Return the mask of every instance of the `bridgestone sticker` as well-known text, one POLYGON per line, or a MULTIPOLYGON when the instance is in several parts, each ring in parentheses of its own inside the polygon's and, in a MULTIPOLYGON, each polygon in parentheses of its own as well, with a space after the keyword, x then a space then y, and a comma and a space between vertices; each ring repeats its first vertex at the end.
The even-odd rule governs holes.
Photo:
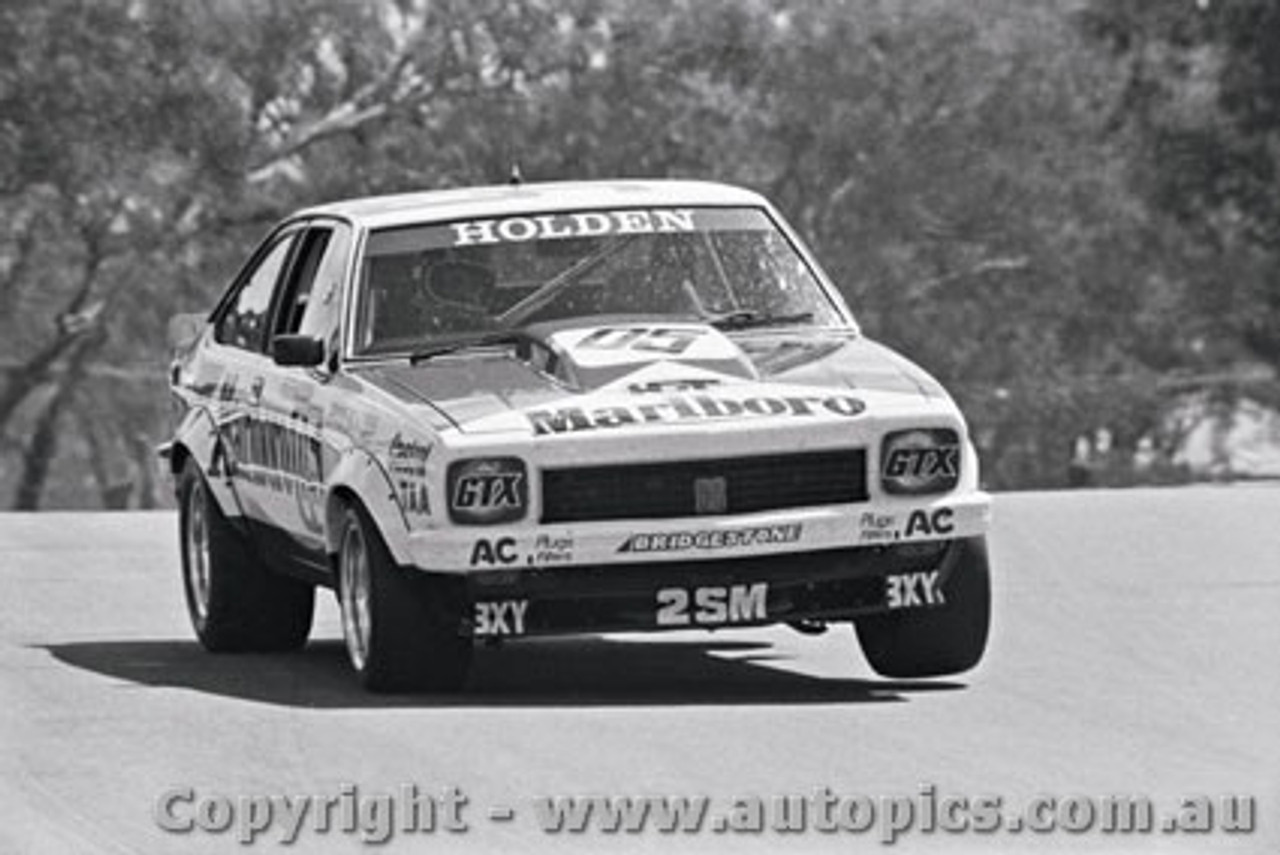
POLYGON ((695 551, 710 551, 775 544, 794 543, 800 539, 803 526, 799 523, 748 528, 665 533, 649 533, 632 535, 616 550, 621 553, 665 553, 695 551))

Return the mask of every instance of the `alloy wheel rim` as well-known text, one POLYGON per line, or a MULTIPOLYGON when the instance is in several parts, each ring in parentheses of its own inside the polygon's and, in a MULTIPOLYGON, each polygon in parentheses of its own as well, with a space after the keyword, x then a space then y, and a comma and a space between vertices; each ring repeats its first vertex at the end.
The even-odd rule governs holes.
POLYGON ((188 589, 191 595, 191 602, 199 622, 203 624, 208 619, 211 581, 207 501, 203 484, 197 483, 192 486, 188 501, 186 535, 188 589))
POLYGON ((370 611, 369 564, 363 536, 357 525, 351 525, 345 534, 340 555, 341 616, 344 638, 351 662, 357 670, 363 670, 367 662, 370 643, 371 618, 370 611))

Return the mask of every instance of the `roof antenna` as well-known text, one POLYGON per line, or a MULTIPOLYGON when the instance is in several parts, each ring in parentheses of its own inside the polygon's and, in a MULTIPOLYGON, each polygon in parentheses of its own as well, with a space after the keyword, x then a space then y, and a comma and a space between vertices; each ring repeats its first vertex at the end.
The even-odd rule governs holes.
POLYGON ((508 184, 515 186, 523 185, 524 180, 520 166, 519 161, 512 161, 508 180, 508 184))

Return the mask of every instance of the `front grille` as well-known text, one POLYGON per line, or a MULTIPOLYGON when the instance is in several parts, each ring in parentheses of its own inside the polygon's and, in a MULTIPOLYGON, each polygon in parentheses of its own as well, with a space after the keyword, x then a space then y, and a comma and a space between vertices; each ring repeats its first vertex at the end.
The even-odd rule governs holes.
POLYGON ((653 464, 621 465, 543 470, 542 475, 542 522, 551 523, 629 519, 660 519, 696 516, 703 513, 732 514, 867 501, 866 456, 863 449, 840 450, 730 458, 675 461, 653 464))

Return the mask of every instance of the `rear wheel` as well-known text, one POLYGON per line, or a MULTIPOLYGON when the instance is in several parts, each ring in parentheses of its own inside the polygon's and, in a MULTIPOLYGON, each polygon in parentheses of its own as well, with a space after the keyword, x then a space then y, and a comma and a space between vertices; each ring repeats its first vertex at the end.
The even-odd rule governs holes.
POLYGON ((208 485, 194 460, 187 460, 179 480, 180 536, 184 589, 188 613, 198 639, 206 649, 216 652, 272 651, 297 649, 306 643, 313 619, 314 586, 273 572, 254 553, 246 538, 231 525, 210 493, 208 485))
POLYGON ((338 589, 344 638, 351 663, 365 688, 379 692, 423 691, 454 692, 464 685, 472 656, 472 641, 461 633, 461 583, 399 568, 364 510, 353 504, 344 510, 337 557, 338 589))
POLYGON ((855 623, 857 635, 865 657, 879 675, 894 678, 914 678, 940 676, 963 672, 977 665, 985 651, 990 623, 990 594, 989 565, 985 538, 977 537, 956 542, 944 562, 952 564, 944 586, 945 605, 917 610, 888 612, 859 619, 855 623))

